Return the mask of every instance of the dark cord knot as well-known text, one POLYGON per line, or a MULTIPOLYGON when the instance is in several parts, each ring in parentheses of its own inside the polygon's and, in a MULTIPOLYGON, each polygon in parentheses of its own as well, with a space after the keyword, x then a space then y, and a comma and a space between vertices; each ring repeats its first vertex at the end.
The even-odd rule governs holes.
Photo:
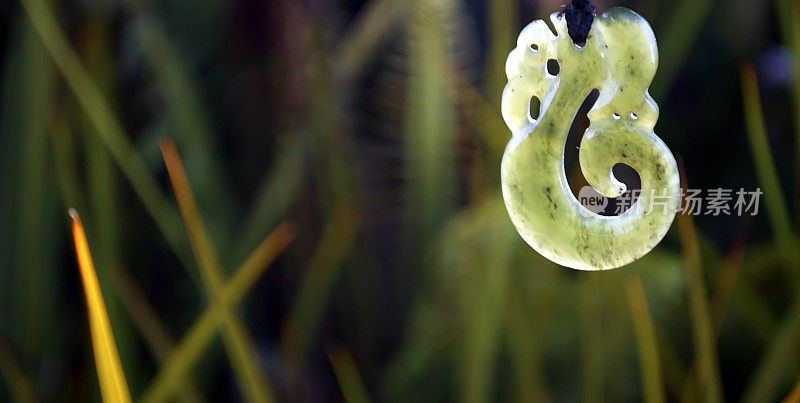
POLYGON ((565 16, 569 35, 575 44, 581 46, 585 45, 592 24, 594 19, 596 10, 589 0, 570 0, 564 7, 563 15, 565 16))

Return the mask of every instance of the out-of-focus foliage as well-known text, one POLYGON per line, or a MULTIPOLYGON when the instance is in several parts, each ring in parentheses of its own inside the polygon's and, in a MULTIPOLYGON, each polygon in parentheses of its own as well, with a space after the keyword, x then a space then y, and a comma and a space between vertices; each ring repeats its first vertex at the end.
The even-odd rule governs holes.
MULTIPOLYGON (((800 3, 792 0, 596 0, 599 11, 621 4, 650 20, 659 42, 661 64, 651 90, 661 109, 657 131, 682 163, 684 187, 764 190, 758 216, 681 216, 659 248, 626 268, 604 273, 571 272, 540 257, 519 238, 506 214, 498 184, 500 158, 509 134, 499 115, 505 59, 523 25, 560 10, 560 0, 233 0, 83 0, 12 0, 0 15, 2 60, 0 140, 0 401, 96 401, 101 396, 92 353, 92 339, 66 212, 72 206, 81 212, 125 378, 135 400, 410 401, 732 400, 773 401, 787 396, 800 381, 800 264, 798 234, 800 214, 800 3)), ((587 122, 583 112, 576 117, 565 163, 573 190, 585 184, 574 148, 587 122)))

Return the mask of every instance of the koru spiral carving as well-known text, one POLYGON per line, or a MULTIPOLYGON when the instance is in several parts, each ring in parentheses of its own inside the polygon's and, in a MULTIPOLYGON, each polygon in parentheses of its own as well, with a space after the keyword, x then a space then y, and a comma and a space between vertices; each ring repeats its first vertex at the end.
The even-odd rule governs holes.
POLYGON ((568 36, 566 20, 557 12, 550 17, 558 35, 554 35, 545 22, 538 19, 524 28, 506 63, 508 82, 502 97, 502 115, 513 135, 504 153, 501 170, 503 196, 511 219, 524 240, 542 255, 561 265, 582 270, 603 270, 623 266, 643 256, 659 243, 670 227, 678 207, 680 198, 680 181, 676 163, 669 149, 653 132, 658 116, 658 107, 647 91, 657 68, 658 54, 654 34, 646 20, 627 8, 614 8, 595 18, 584 47, 577 46, 568 36), (622 196, 627 187, 613 176, 612 168, 616 163, 626 164, 637 171, 641 180, 641 191, 636 202, 619 216, 600 216, 583 207, 569 189, 563 160, 565 143, 571 123, 583 101, 593 89, 599 89, 599 97, 588 114, 590 124, 580 143, 579 160, 585 179, 602 195, 612 198, 622 196), (534 96, 540 99, 541 109, 535 120, 529 115, 529 102, 534 96), (548 74, 547 62, 556 59, 561 67, 557 75, 548 74))

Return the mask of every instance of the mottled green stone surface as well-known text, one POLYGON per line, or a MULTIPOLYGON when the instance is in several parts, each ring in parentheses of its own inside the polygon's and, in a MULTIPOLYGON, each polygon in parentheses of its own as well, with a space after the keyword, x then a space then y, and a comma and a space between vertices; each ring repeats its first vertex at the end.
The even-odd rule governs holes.
POLYGON ((658 59, 656 40, 648 23, 633 11, 623 8, 614 8, 595 18, 586 46, 578 47, 569 39, 565 20, 556 13, 550 16, 558 35, 554 35, 544 21, 534 21, 521 32, 516 48, 510 53, 506 66, 508 81, 502 100, 502 114, 513 135, 504 154, 501 171, 504 199, 511 219, 524 240, 542 255, 562 265, 581 270, 600 270, 620 267, 644 255, 659 243, 671 225, 679 203, 680 186, 677 166, 669 148, 652 132, 658 117, 658 107, 647 91, 657 67, 658 59), (626 191, 625 185, 614 178, 612 168, 617 162, 628 165, 637 171, 641 180, 641 195, 633 206, 619 216, 605 217, 590 212, 574 197, 567 182, 563 160, 565 143, 569 128, 582 102, 593 89, 599 89, 599 98, 588 114, 591 122, 580 144, 579 159, 584 176, 595 189, 606 197, 618 197, 626 191), (529 116, 529 101, 534 96, 541 100, 541 111, 536 121, 529 116), (547 63, 551 58, 558 61, 561 70, 555 76, 548 73, 547 63))

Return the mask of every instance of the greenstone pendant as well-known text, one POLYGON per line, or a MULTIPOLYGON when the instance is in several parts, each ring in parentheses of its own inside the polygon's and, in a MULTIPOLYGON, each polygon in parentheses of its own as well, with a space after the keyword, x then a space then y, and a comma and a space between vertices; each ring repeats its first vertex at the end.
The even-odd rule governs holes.
POLYGON ((569 37, 565 20, 557 12, 550 16, 558 35, 554 35, 544 21, 538 19, 524 28, 506 63, 507 84, 502 97, 502 115, 513 135, 504 153, 501 170, 503 196, 511 219, 522 237, 539 253, 558 264, 580 270, 604 270, 623 266, 643 256, 659 243, 670 227, 679 204, 680 184, 676 163, 669 149, 653 132, 658 116, 658 107, 647 91, 657 68, 658 55, 655 37, 647 21, 627 8, 613 8, 595 19, 585 46, 579 48, 569 37), (570 126, 582 102, 593 89, 599 89, 599 97, 588 114, 591 123, 580 144, 579 160, 584 177, 598 192, 607 197, 620 197, 627 187, 613 176, 612 167, 620 162, 637 170, 641 180, 641 191, 636 202, 619 216, 600 216, 583 207, 572 193, 567 182, 563 160, 565 143, 570 126), (529 102, 533 96, 541 100, 541 110, 536 120, 529 116, 529 102), (550 59, 558 60, 560 70, 556 76, 547 72, 547 64, 550 59))

